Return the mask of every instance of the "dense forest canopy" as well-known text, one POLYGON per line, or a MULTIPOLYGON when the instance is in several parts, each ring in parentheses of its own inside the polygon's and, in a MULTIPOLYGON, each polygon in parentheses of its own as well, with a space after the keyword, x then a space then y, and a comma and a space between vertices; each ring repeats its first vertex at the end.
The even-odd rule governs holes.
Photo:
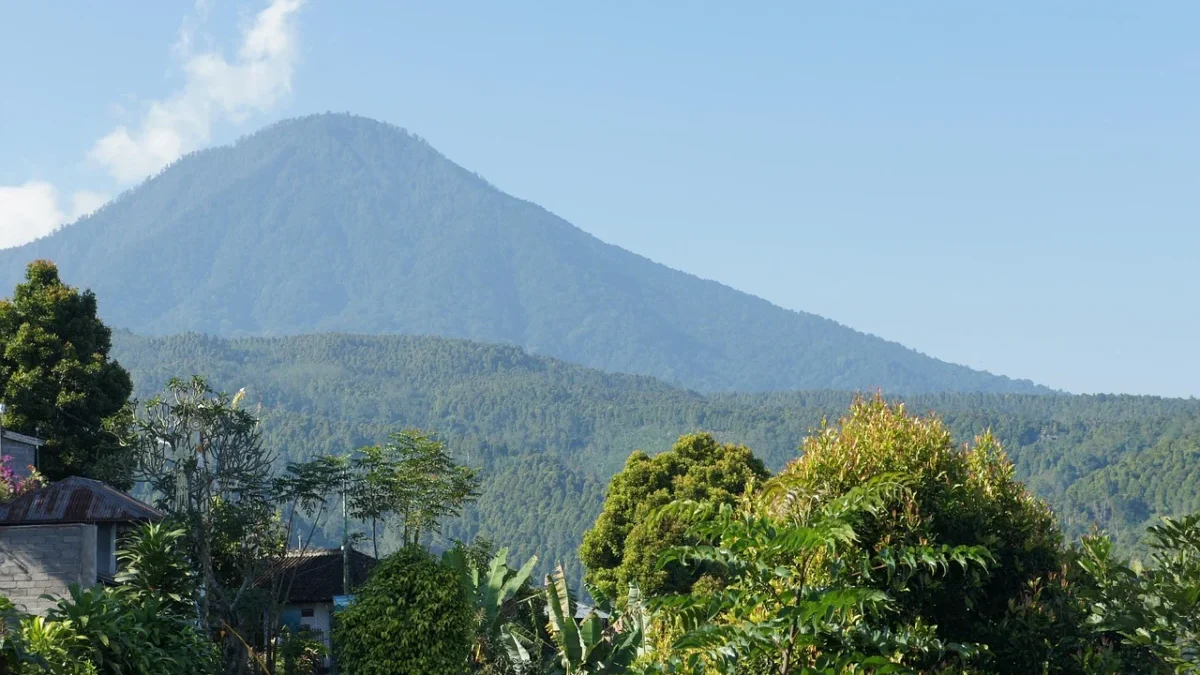
MULTIPOLYGON (((293 460, 346 451, 383 440, 398 427, 418 427, 439 433, 460 461, 482 469, 482 496, 460 519, 447 524, 445 536, 469 541, 477 535, 512 544, 514 556, 568 561, 573 580, 581 574, 576 555, 580 539, 599 512, 607 482, 635 448, 654 454, 668 449, 684 432, 711 431, 720 441, 746 444, 774 470, 797 456, 802 440, 826 418, 842 414, 855 393, 826 391, 765 394, 698 394, 647 377, 611 374, 529 354, 516 347, 434 337, 326 335, 229 340, 193 334, 149 339, 119 331, 114 336, 114 354, 132 374, 139 397, 155 394, 171 377, 203 372, 216 387, 236 391, 246 386, 250 402, 261 403, 267 441, 293 460)), ((1187 513, 1200 507, 1200 401, 1130 396, 935 394, 904 397, 911 412, 938 412, 961 443, 991 429, 1017 466, 1017 477, 1056 508, 1068 537, 1076 538, 1098 524, 1114 533, 1121 548, 1134 551, 1145 525, 1160 515, 1187 513)))
POLYGON ((91 289, 103 300, 103 317, 109 325, 149 335, 195 331, 228 336, 299 334, 330 331, 378 334, 429 334, 517 344, 530 351, 612 371, 648 374, 698 390, 882 389, 892 393, 947 391, 1046 392, 1039 386, 950 364, 812 314, 790 311, 722 285, 671 269, 601 241, 538 206, 503 193, 406 131, 368 119, 344 115, 320 115, 278 123, 235 144, 188 156, 91 215, 39 241, 0 253, 0 290, 14 287, 29 260, 52 259, 72 284, 91 289))

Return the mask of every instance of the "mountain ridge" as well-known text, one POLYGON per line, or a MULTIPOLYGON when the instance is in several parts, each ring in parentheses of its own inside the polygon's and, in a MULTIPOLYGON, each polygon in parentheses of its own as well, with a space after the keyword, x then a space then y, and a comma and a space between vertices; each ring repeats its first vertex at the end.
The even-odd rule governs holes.
POLYGON ((90 216, 26 246, 0 251, 0 288, 15 285, 25 263, 34 258, 54 259, 70 283, 96 290, 107 322, 140 333, 156 335, 193 331, 230 337, 334 332, 436 335, 519 345, 526 350, 606 370, 651 375, 696 390, 882 389, 899 392, 974 391, 1049 393, 1049 388, 952 364, 810 313, 790 310, 698 275, 673 269, 603 241, 532 202, 503 193, 485 179, 445 158, 424 140, 393 125, 356 116, 324 114, 282 121, 230 144, 186 156, 90 216))

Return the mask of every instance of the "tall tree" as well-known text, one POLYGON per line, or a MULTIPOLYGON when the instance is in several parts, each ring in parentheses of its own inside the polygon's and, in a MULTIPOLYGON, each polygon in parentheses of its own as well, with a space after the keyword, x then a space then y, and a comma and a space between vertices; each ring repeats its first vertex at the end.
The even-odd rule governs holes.
POLYGON ((129 374, 116 361, 110 360, 111 330, 97 317, 97 300, 91 291, 81 291, 63 283, 53 262, 39 260, 28 265, 24 283, 17 285, 11 300, 0 300, 0 400, 8 404, 8 412, 1 421, 5 428, 46 439, 41 456, 41 471, 53 481, 73 474, 103 480, 125 490, 132 486, 131 464, 117 437, 105 430, 105 421, 118 415, 134 390, 129 374))
POLYGON ((199 611, 213 634, 226 634, 226 663, 244 663, 243 645, 227 629, 246 622, 256 581, 272 560, 286 548, 287 535, 276 518, 273 463, 276 455, 264 448, 256 417, 239 407, 240 398, 214 393, 201 377, 188 381, 172 380, 165 395, 151 400, 135 423, 134 447, 138 458, 138 478, 155 490, 161 510, 187 530, 188 554, 197 567, 202 588, 199 611))
POLYGON ((285 555, 305 555, 329 511, 329 497, 334 494, 352 491, 353 476, 345 457, 329 456, 302 463, 290 463, 279 472, 276 453, 264 445, 258 417, 242 407, 244 391, 234 396, 214 392, 202 377, 170 381, 167 392, 145 404, 144 412, 132 421, 129 439, 138 460, 137 478, 152 487, 161 510, 187 533, 183 541, 202 585, 198 610, 211 633, 224 639, 226 673, 245 672, 248 641, 260 640, 266 658, 260 664, 269 672, 275 662, 280 613, 292 589, 297 568, 278 565, 285 555))
POLYGON ((377 523, 386 523, 393 515, 405 546, 419 543, 421 535, 436 532, 443 518, 459 515, 463 506, 477 497, 479 480, 474 469, 455 463, 443 443, 417 430, 407 430, 392 434, 387 444, 364 448, 354 462, 358 475, 356 486, 350 501, 351 514, 356 518, 371 522, 376 555, 378 557, 377 523))

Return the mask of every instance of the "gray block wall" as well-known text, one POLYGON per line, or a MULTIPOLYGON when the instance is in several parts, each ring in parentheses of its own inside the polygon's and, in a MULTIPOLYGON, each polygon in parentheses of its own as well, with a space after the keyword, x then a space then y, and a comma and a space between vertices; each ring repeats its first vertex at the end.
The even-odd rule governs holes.
POLYGON ((18 477, 27 477, 29 473, 28 467, 33 466, 36 460, 36 447, 8 438, 2 438, 0 442, 0 457, 7 456, 13 458, 9 464, 18 477))
POLYGON ((69 584, 76 583, 88 588, 96 583, 96 542, 97 530, 95 525, 72 524, 66 525, 0 526, 0 593, 26 612, 42 615, 55 604, 41 598, 43 594, 66 595, 69 584))

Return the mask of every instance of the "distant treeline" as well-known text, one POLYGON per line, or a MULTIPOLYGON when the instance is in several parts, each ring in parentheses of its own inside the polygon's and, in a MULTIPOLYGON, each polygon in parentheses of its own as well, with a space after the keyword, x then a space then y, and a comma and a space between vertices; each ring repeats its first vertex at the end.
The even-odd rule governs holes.
MULTIPOLYGON (((414 427, 436 431, 461 461, 483 469, 483 495, 461 520, 447 524, 445 536, 469 541, 478 536, 515 545, 514 556, 567 561, 572 578, 580 574, 576 552, 583 533, 598 515, 607 481, 634 448, 653 453, 665 450, 684 432, 711 431, 721 440, 747 444, 774 470, 796 456, 801 441, 827 418, 843 414, 855 392, 816 392, 700 395, 648 377, 611 374, 529 354, 515 347, 433 337, 318 335, 265 339, 226 340, 193 334, 150 339, 119 332, 114 337, 114 355, 133 375, 138 396, 145 399, 161 389, 169 378, 203 374, 217 387, 233 391, 246 387, 248 402, 261 405, 267 440, 291 459, 348 451, 381 440, 397 428, 414 427)), ((982 394, 940 394, 903 397, 912 412, 938 412, 961 443, 992 429, 1016 464, 1018 477, 1056 509, 1070 538, 1084 534, 1096 525, 1112 533, 1121 548, 1132 552, 1147 524, 1162 516, 1200 511, 1200 401, 1151 397, 982 394)))

